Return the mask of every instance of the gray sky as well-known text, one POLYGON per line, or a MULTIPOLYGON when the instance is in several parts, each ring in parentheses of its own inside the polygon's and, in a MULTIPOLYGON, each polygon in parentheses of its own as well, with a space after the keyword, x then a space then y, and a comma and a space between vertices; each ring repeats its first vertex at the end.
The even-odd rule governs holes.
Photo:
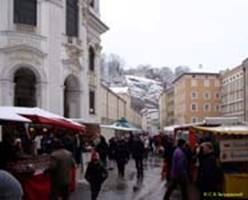
POLYGON ((101 0, 101 15, 103 20, 111 29, 102 37, 103 41, 103 53, 114 53, 119 55, 125 60, 127 67, 134 67, 140 64, 150 64, 155 67, 168 66, 173 68, 179 65, 187 65, 193 69, 197 69, 198 64, 203 64, 203 69, 210 70, 218 70, 235 67, 241 63, 248 55, 248 0, 101 0))

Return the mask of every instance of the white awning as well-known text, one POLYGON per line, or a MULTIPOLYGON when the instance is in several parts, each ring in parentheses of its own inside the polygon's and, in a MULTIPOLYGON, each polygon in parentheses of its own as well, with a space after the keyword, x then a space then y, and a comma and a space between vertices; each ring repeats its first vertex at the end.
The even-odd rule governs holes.
POLYGON ((25 122, 31 122, 31 120, 30 120, 15 113, 15 112, 8 109, 3 109, 3 107, 0 107, 0 120, 9 121, 25 122))

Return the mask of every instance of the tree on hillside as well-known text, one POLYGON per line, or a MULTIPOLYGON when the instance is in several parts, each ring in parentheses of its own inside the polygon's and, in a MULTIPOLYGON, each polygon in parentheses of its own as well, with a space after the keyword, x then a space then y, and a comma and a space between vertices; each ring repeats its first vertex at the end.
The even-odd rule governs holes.
POLYGON ((181 75, 186 72, 189 72, 190 70, 191 69, 187 66, 183 65, 176 67, 175 72, 175 76, 177 77, 181 75))

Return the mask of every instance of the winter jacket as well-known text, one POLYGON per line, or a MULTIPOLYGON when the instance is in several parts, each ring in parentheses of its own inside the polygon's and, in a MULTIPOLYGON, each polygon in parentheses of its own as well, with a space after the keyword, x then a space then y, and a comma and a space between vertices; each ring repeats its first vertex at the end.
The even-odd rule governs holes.
POLYGON ((91 161, 88 165, 85 176, 86 180, 92 185, 100 185, 104 182, 108 175, 107 171, 103 165, 98 161, 91 161))
POLYGON ((186 156, 182 149, 179 147, 177 147, 173 154, 172 163, 171 174, 171 178, 176 179, 181 179, 188 178, 188 164, 186 156))
POLYGON ((122 163, 126 163, 128 161, 129 157, 129 151, 128 144, 124 141, 118 141, 116 147, 115 154, 115 158, 117 162, 122 163))
POLYGON ((143 142, 140 140, 134 140, 131 147, 132 157, 135 159, 143 159, 144 155, 144 151, 145 151, 143 142))
POLYGON ((220 181, 221 174, 216 162, 216 158, 214 153, 210 153, 205 155, 200 156, 199 161, 200 159, 200 163, 198 175, 198 185, 201 191, 216 191, 218 187, 218 184, 220 181))

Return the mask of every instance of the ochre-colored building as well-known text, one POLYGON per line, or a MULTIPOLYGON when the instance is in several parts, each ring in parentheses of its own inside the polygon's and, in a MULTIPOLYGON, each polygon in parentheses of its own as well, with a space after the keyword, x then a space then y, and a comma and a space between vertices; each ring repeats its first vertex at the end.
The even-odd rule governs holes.
POLYGON ((220 107, 221 100, 220 93, 221 84, 220 83, 220 75, 217 73, 195 73, 185 73, 180 76, 174 80, 174 105, 175 115, 174 124, 179 124, 200 122, 206 117, 214 117, 221 116, 220 107))
POLYGON ((121 97, 115 93, 106 86, 102 84, 101 85, 101 90, 100 88, 101 94, 101 123, 104 124, 110 124, 117 120, 127 116, 127 102, 121 97))
POLYGON ((121 119, 123 117, 127 118, 128 121, 135 125, 139 127, 141 127, 142 119, 141 115, 131 107, 131 98, 129 93, 129 89, 127 87, 115 88, 110 88, 106 86, 103 84, 101 84, 101 95, 100 99, 101 103, 101 123, 104 124, 111 124, 117 120, 121 119))

